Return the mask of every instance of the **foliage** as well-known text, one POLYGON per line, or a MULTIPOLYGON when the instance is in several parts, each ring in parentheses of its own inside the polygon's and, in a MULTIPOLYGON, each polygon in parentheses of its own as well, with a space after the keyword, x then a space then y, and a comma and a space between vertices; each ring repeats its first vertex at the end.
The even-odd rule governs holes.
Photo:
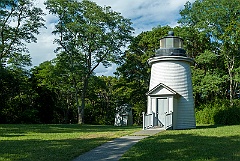
POLYGON ((214 124, 216 123, 214 118, 217 113, 221 110, 225 109, 229 107, 229 102, 227 101, 222 100, 224 101, 215 100, 217 101, 212 101, 212 102, 200 105, 201 106, 197 108, 196 113, 196 122, 199 124, 214 124))
POLYGON ((0 83, 1 90, 0 93, 0 112, 1 120, 0 118, 1 123, 35 123, 39 121, 36 119, 36 115, 37 111, 36 111, 33 106, 32 100, 35 96, 35 95, 34 91, 28 86, 32 86, 31 85, 29 81, 29 74, 27 70, 25 70, 17 68, 14 69, 9 66, 10 67, 0 68, 0 78, 1 76, 0 83))
POLYGON ((211 40, 210 36, 200 31, 196 28, 189 26, 182 26, 180 27, 178 26, 172 29, 174 30, 175 36, 177 36, 181 37, 184 41, 184 48, 186 51, 186 53, 189 57, 194 59, 202 53, 203 53, 207 50, 211 51, 215 51, 216 50, 216 46, 215 45, 211 40))
POLYGON ((192 78, 194 95, 196 100, 196 104, 197 106, 202 103, 205 103, 212 100, 216 98, 222 98, 222 99, 226 97, 226 93, 222 91, 226 91, 227 89, 226 85, 227 77, 225 74, 224 70, 221 68, 223 63, 222 59, 212 52, 208 50, 207 50, 203 53, 201 53, 195 58, 196 66, 192 68, 192 78))
POLYGON ((0 103, 0 123, 38 123, 39 121, 37 116, 38 112, 34 107, 33 100, 36 96, 34 91, 32 90, 30 81, 29 80, 29 71, 24 68, 25 67, 31 65, 31 59, 25 44, 26 43, 36 42, 37 40, 34 34, 39 34, 38 28, 44 27, 44 21, 42 17, 44 15, 41 9, 34 6, 33 2, 29 0, 5 0, 0 2, 0 103))
MULTIPOLYGON (((34 102, 37 106, 35 107, 39 112, 39 116, 41 123, 77 123, 77 118, 76 120, 77 112, 75 106, 75 94, 74 90, 72 86, 72 77, 68 75, 68 68, 64 67, 63 62, 58 60, 62 57, 58 57, 52 61, 47 61, 32 69, 32 73, 31 78, 33 84, 33 88, 36 92, 37 96, 34 102)), ((108 77, 102 76, 103 77, 92 76, 89 80, 89 87, 86 96, 85 123, 94 124, 109 124, 113 125, 116 105, 118 95, 115 91, 114 87, 116 82, 116 78, 112 77, 108 77)))
POLYGON ((184 9, 180 11, 182 18, 178 21, 184 26, 191 27, 197 29, 203 33, 211 37, 211 42, 214 43, 217 48, 213 53, 221 57, 223 64, 220 66, 224 67, 224 71, 227 76, 227 80, 229 81, 228 88, 229 94, 229 98, 231 102, 231 105, 233 105, 233 99, 236 98, 239 83, 238 79, 234 79, 239 74, 236 69, 238 69, 240 64, 239 63, 239 35, 240 31, 239 24, 240 26, 239 11, 240 3, 234 0, 220 0, 222 1, 214 0, 198 0, 193 3, 187 2, 184 9))
POLYGON ((160 160, 217 160, 239 160, 240 158, 239 153, 240 155, 239 145, 240 147, 240 125, 230 126, 221 126, 205 125, 203 126, 197 126, 197 129, 187 130, 168 130, 142 140, 136 144, 128 151, 122 156, 121 161, 129 160, 133 161, 160 160))
POLYGON ((235 101, 235 104, 232 106, 230 106, 230 104, 228 101, 224 100, 221 101, 217 100, 210 103, 201 105, 199 108, 200 109, 196 111, 196 119, 197 123, 202 124, 212 124, 231 125, 236 125, 240 124, 240 110, 239 101, 235 101))
POLYGON ((122 136, 127 135, 140 130, 140 127, 125 127, 103 126, 84 125, 82 126, 76 124, 66 125, 9 125, 11 124, 6 125, 0 124, 0 144, 1 148, 0 155, 0 160, 11 160, 34 161, 32 160, 44 161, 48 160, 61 161, 72 160, 82 154, 108 141, 122 136))
POLYGON ((115 77, 107 76, 95 76, 90 78, 89 84, 89 88, 86 98, 87 96, 87 103, 85 113, 85 123, 94 124, 113 125, 116 111, 117 101, 118 94, 116 93, 115 92, 114 88, 116 80, 116 78, 115 77))
POLYGON ((34 3, 29 0, 5 0, 0 2, 0 66, 8 64, 11 64, 19 66, 24 66, 30 64, 30 59, 29 55, 23 53, 29 52, 28 51, 24 43, 36 42, 37 40, 34 34, 39 34, 38 29, 44 26, 44 21, 42 17, 44 15, 42 10, 40 8, 34 7, 34 3))
POLYGON ((40 64, 39 66, 32 69, 32 78, 33 87, 38 95, 37 99, 35 101, 37 107, 36 107, 39 111, 42 124, 43 123, 75 123, 76 121, 73 116, 75 112, 74 103, 74 91, 71 86, 71 77, 68 77, 65 67, 63 69, 60 63, 59 65, 57 59, 52 61, 47 61, 40 64))

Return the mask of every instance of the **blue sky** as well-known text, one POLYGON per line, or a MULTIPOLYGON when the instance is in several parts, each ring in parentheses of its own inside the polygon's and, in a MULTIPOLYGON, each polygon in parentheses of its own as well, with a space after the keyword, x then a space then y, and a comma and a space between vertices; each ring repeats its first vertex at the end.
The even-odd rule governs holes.
MULTIPOLYGON (((135 30, 135 35, 137 35, 143 31, 148 31, 155 27, 159 25, 163 26, 168 25, 173 27, 177 25, 177 21, 180 17, 179 12, 180 9, 183 9, 184 5, 188 0, 92 0, 101 6, 110 6, 115 11, 121 13, 123 17, 131 19, 133 26, 135 30)), ((57 20, 55 16, 49 15, 45 8, 43 4, 44 0, 36 0, 36 5, 42 8, 47 15, 43 18, 47 21, 46 22, 47 29, 41 29, 39 35, 37 35, 38 43, 32 43, 27 45, 30 51, 33 66, 36 66, 45 61, 50 60, 56 57, 54 51, 58 45, 53 44, 54 36, 50 33, 53 31, 56 20, 57 20)), ((105 68, 102 66, 98 67, 94 72, 98 75, 112 75, 116 68, 116 64, 111 66, 113 67, 105 68)), ((192 2, 195 0, 190 0, 188 1, 192 2)))

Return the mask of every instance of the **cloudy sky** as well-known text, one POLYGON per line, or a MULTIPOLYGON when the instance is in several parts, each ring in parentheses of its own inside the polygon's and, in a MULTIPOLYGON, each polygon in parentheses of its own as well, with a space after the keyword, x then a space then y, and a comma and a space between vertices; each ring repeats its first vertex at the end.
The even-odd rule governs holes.
MULTIPOLYGON (((135 34, 137 35, 143 31, 148 31, 155 27, 159 25, 163 26, 168 25, 173 27, 177 25, 177 21, 180 17, 179 14, 179 10, 183 8, 187 0, 92 0, 101 6, 110 6, 115 11, 121 13, 123 17, 131 19, 133 26, 135 30, 135 34)), ((56 44, 53 44, 54 36, 50 33, 53 31, 55 23, 57 19, 53 16, 48 14, 43 3, 46 0, 37 0, 36 2, 37 6, 42 8, 47 15, 43 18, 46 20, 46 25, 47 29, 40 29, 41 34, 37 36, 39 42, 35 44, 33 43, 28 45, 32 59, 33 66, 36 66, 45 61, 53 59, 56 55, 54 52, 57 46, 56 44)), ((116 68, 116 65, 111 65, 113 66, 106 69, 102 65, 94 71, 99 75, 112 75, 116 68)), ((190 0, 188 1, 192 2, 195 0, 190 0)))

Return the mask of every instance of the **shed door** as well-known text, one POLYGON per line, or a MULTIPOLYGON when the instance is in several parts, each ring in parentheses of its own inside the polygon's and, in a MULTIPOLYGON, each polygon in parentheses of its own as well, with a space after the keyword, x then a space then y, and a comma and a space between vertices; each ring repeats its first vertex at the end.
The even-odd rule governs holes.
POLYGON ((162 126, 160 127, 164 126, 165 122, 165 120, 166 116, 165 118, 166 113, 169 113, 169 109, 168 98, 157 98, 157 112, 158 126, 162 126))

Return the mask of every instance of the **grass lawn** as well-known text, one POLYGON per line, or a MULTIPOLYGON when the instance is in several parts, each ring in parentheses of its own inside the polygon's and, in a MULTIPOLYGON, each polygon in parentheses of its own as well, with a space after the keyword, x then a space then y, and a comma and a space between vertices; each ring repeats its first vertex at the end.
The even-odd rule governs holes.
POLYGON ((221 126, 208 125, 204 126, 198 126, 197 129, 187 130, 170 130, 162 132, 156 135, 142 140, 136 144, 126 153, 124 155, 121 160, 124 161, 128 160, 135 161, 140 161, 177 160, 211 160, 215 161, 226 160, 240 160, 240 125, 230 126, 221 126))
POLYGON ((0 123, 0 161, 54 161, 69 161, 73 159, 83 153, 106 142, 115 138, 120 137, 142 129, 139 127, 123 127, 88 125, 60 125, 20 125, 22 124, 12 125, 7 124, 1 125, 0 123))

